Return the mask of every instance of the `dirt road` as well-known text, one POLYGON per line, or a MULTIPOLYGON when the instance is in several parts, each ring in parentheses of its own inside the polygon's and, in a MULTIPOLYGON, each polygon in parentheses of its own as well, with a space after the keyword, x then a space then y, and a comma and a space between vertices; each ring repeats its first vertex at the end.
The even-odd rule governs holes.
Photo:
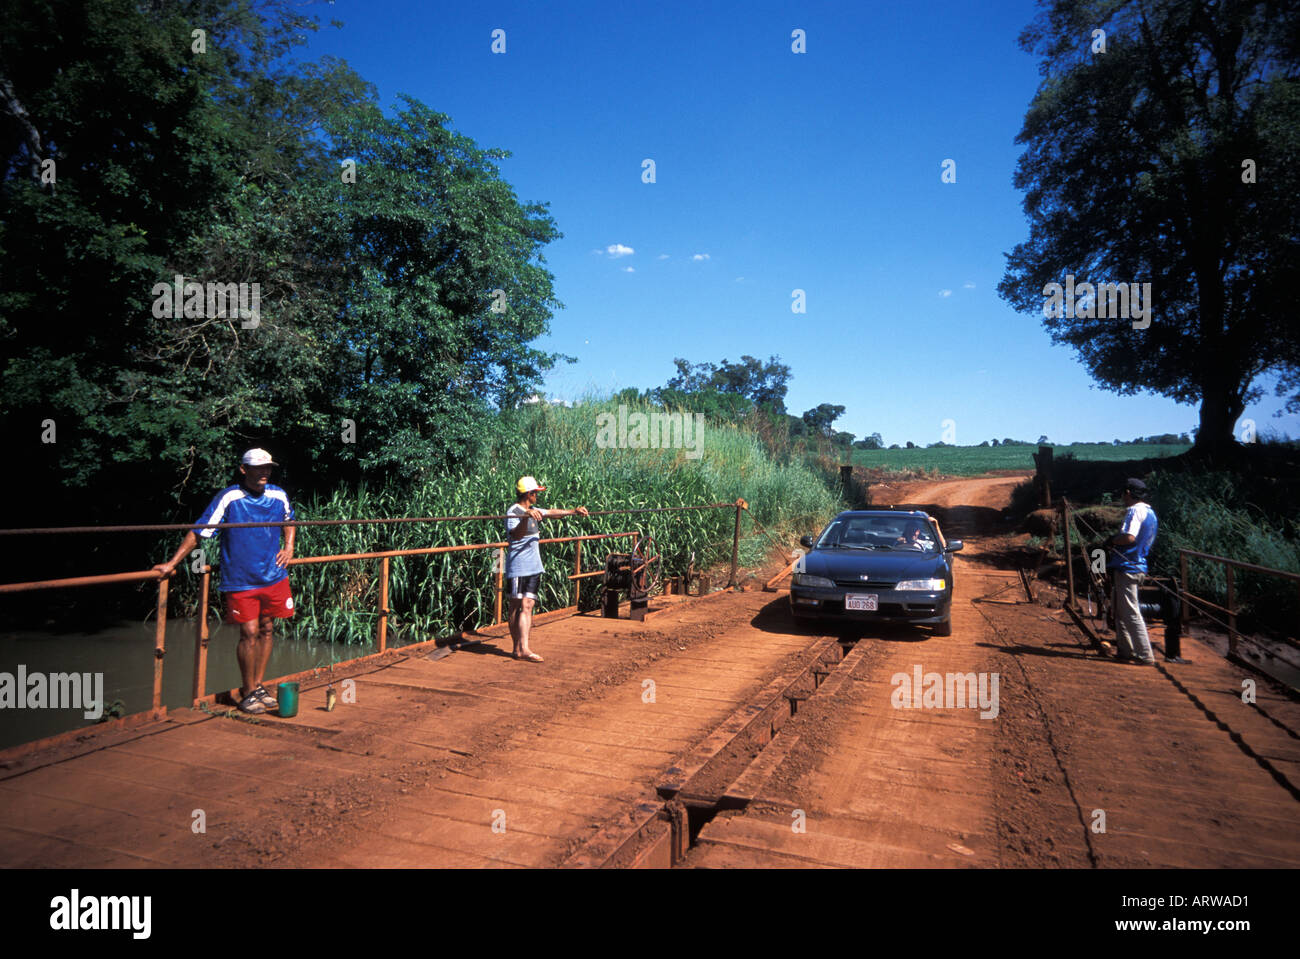
POLYGON ((137 729, 95 733, 74 746, 0 767, 0 863, 7 865, 545 866, 599 862, 605 840, 687 807, 693 847, 679 863, 697 866, 933 866, 1294 865, 1299 863, 1300 706, 1259 683, 1253 704, 1241 702, 1243 673, 1190 642, 1190 663, 1143 670, 1104 660, 1056 608, 972 602, 979 596, 1016 600, 1016 542, 1001 520, 1015 477, 873 487, 873 501, 923 504, 940 518, 946 537, 967 543, 958 560, 952 637, 904 627, 860 636, 825 636, 792 623, 785 594, 745 590, 682 603, 660 598, 660 611, 643 624, 583 615, 537 626, 534 642, 545 664, 516 663, 499 632, 449 655, 401 654, 356 677, 355 700, 326 713, 321 690, 306 690, 298 718, 250 723, 183 709, 137 729), (986 679, 982 708, 898 698, 899 680, 919 673, 972 674, 986 679))
POLYGON ((1017 480, 996 478, 872 488, 872 502, 920 504, 940 518, 946 538, 966 541, 957 569, 953 637, 898 634, 867 639, 871 647, 837 695, 791 721, 781 735, 799 738, 748 810, 722 815, 704 827, 689 862, 699 866, 816 865, 861 866, 1293 866, 1299 864, 1300 706, 1276 692, 1258 688, 1254 705, 1241 702, 1242 682, 1251 678, 1200 645, 1184 654, 1194 662, 1147 668, 1119 665, 1096 652, 1058 608, 1000 604, 1024 598, 1011 563, 1014 544, 1000 517, 1017 480), (997 710, 960 707, 948 702, 929 708, 898 708, 899 680, 919 673, 996 675, 997 710), (979 596, 995 596, 1000 605, 971 603, 979 596))

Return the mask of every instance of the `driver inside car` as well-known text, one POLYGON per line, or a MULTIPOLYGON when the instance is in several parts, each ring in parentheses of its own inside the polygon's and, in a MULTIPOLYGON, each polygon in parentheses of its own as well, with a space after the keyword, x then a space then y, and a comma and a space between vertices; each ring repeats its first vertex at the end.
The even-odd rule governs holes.
POLYGON ((911 521, 905 528, 903 533, 896 541, 896 545, 901 547, 922 550, 926 549, 928 544, 921 540, 922 524, 917 521, 911 521))

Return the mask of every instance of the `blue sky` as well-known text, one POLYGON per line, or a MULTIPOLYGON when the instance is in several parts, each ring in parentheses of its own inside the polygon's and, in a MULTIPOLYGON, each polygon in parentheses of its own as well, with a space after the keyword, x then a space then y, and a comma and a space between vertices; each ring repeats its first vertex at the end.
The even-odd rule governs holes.
MULTIPOLYGON (((1087 441, 1186 431, 1197 424, 1197 409, 1145 394, 1127 398, 1096 388, 1070 349, 1052 345, 1038 317, 1016 313, 996 296, 1006 254, 1028 233, 1012 177, 1019 150, 1014 141, 1038 81, 1037 64, 1015 42, 1036 11, 1030 0, 914 3, 429 3, 367 0, 323 5, 318 13, 344 21, 342 30, 326 26, 310 40, 308 54, 341 56, 377 88, 386 108, 404 92, 451 116, 452 126, 484 146, 510 150, 501 172, 524 202, 547 202, 563 238, 544 251, 562 308, 538 347, 578 357, 547 376, 546 395, 566 399, 667 382, 676 356, 696 362, 778 355, 792 370, 786 407, 796 414, 825 401, 847 407, 836 426, 861 436, 880 431, 887 443, 934 443, 950 419, 962 445, 994 437, 1087 441), (791 32, 805 30, 807 53, 793 54, 791 32), (642 183, 642 160, 654 159, 657 183, 642 183), (790 311, 794 289, 805 290, 807 313, 790 311), (941 164, 956 161, 956 184, 941 183, 941 164), (506 53, 490 52, 495 29, 505 30, 506 53)), ((1282 403, 1270 391, 1245 413, 1261 430, 1300 434, 1300 416, 1272 417, 1282 403)))

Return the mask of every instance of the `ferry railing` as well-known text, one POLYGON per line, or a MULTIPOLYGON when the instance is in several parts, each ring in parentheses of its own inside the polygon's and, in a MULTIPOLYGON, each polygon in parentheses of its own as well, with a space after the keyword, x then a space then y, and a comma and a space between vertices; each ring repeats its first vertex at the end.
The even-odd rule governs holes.
MULTIPOLYGON (((1300 585, 1300 574, 1261 566, 1188 549, 1179 549, 1180 575, 1180 597, 1194 609, 1198 606, 1211 608, 1227 615, 1228 645, 1229 656, 1237 657, 1238 640, 1237 611, 1233 568, 1281 577, 1300 585), (1217 562, 1224 565, 1226 581, 1226 607, 1194 594, 1189 591, 1188 557, 1217 562)), ((1288 644, 1294 646, 1298 645, 1295 640, 1287 640, 1288 644)))
MULTIPOLYGON (((390 563, 393 558, 490 549, 498 549, 493 626, 501 624, 506 541, 407 549, 297 557, 288 560, 287 566, 379 559, 380 564, 376 652, 335 664, 339 668, 384 655, 388 650, 388 592, 390 563)), ((152 701, 148 716, 161 719, 167 711, 162 703, 162 691, 169 578, 153 569, 149 570, 16 583, 0 584, 0 594, 144 581, 157 581, 152 701)), ((59 534, 63 533, 219 530, 258 527, 297 527, 507 519, 505 515, 328 520, 299 520, 259 523, 173 524, 87 527, 63 527, 0 530, 0 536, 59 534)), ((211 567, 205 563, 201 568, 195 636, 195 661, 193 679, 193 701, 195 705, 214 697, 206 695, 206 664, 208 641, 208 613, 211 567)), ((595 511, 588 515, 633 514, 712 509, 736 509, 736 517, 729 586, 735 586, 741 511, 749 508, 743 499, 733 503, 595 511)), ((633 531, 540 539, 543 544, 576 542, 575 571, 566 578, 575 583, 575 607, 580 600, 582 579, 603 574, 603 569, 584 573, 581 569, 583 542, 633 537, 640 543, 641 533, 633 531)), ((437 638, 403 647, 412 648, 437 643, 437 638)), ((125 719, 139 719, 139 713, 125 719)), ((293 677, 278 677, 274 682, 293 677)))

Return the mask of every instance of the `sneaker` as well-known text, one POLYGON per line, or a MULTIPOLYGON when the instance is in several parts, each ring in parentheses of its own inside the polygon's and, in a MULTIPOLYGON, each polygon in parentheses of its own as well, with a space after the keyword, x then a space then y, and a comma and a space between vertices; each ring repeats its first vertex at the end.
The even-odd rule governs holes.
POLYGON ((240 711, 252 714, 263 714, 267 712, 268 708, 264 702, 258 698, 256 690, 239 702, 238 707, 240 711))
POLYGON ((263 685, 259 685, 251 694, 264 704, 268 710, 278 710, 279 706, 278 701, 267 691, 263 685))

